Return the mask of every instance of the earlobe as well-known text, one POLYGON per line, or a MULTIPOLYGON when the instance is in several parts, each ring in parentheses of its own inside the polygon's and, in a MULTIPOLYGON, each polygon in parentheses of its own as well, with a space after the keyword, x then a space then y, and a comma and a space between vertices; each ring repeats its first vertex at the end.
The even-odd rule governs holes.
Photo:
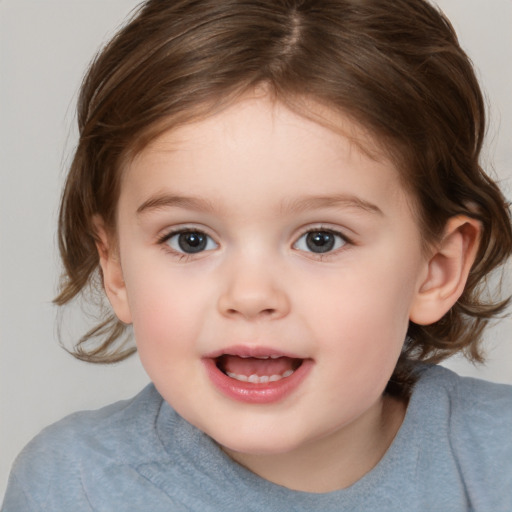
POLYGON ((437 321, 447 313, 463 293, 469 274, 478 250, 481 228, 477 220, 464 216, 452 217, 447 223, 442 239, 427 263, 426 277, 421 282, 410 311, 410 320, 416 324, 428 325, 437 321))
POLYGON ((128 324, 132 323, 130 310, 127 298, 126 287, 124 280, 119 256, 119 252, 114 241, 107 231, 101 218, 95 217, 93 220, 97 237, 96 243, 103 280, 104 289, 110 303, 116 315, 121 322, 128 324))

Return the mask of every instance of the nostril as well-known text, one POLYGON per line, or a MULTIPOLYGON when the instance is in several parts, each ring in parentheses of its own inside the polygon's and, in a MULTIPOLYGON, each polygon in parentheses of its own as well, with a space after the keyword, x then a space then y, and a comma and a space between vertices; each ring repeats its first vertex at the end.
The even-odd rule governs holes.
POLYGON ((245 315, 243 310, 238 310, 233 308, 229 308, 231 309, 226 310, 226 313, 231 316, 238 315, 247 316, 265 316, 265 317, 274 315, 276 313, 276 309, 270 308, 263 309, 260 311, 252 312, 248 315, 246 313, 245 315))

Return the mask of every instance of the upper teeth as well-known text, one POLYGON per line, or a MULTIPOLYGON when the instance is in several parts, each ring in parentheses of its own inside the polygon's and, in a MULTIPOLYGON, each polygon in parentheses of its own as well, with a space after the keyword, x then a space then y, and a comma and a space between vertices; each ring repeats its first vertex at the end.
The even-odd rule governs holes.
POLYGON ((282 356, 277 355, 263 356, 248 356, 244 355, 239 357, 246 359, 247 358, 252 358, 265 360, 270 358, 271 359, 277 359, 281 357, 282 356))
POLYGON ((257 383, 265 383, 278 381, 284 378, 288 377, 295 372, 292 370, 288 370, 280 375, 275 374, 270 376, 266 375, 260 376, 253 374, 249 376, 236 374, 231 372, 226 372, 228 376, 234 379, 242 382, 257 383))

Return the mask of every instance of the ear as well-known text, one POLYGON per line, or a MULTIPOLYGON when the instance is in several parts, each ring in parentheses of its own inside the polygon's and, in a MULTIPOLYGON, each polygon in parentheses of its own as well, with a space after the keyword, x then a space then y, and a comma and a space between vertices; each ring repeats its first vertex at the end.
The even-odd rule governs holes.
POLYGON ((96 216, 93 220, 97 237, 96 245, 99 256, 100 265, 102 273, 104 288, 109 301, 116 315, 121 322, 128 324, 132 323, 131 314, 127 298, 126 286, 124 281, 117 243, 107 231, 103 221, 100 217, 96 216))
POLYGON ((422 325, 428 325, 437 321, 447 313, 463 293, 470 270, 473 264, 478 250, 481 231, 481 225, 477 220, 464 216, 450 218, 446 225, 442 240, 436 247, 434 252, 427 261, 426 277, 421 282, 411 308, 409 317, 412 322, 422 325))

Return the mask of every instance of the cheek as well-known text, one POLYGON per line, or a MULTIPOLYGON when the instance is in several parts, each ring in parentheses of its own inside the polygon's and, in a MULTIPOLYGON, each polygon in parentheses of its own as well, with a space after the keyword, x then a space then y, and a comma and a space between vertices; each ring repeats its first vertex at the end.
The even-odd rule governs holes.
POLYGON ((408 324, 407 315, 402 310, 399 314, 395 307, 390 305, 392 301, 384 295, 356 293, 346 297, 346 302, 325 312, 325 322, 319 321, 323 332, 318 333, 325 341, 320 352, 322 372, 319 377, 324 388, 335 390, 317 398, 319 405, 326 409, 338 409, 343 418, 357 416, 363 410, 369 409, 382 394, 395 368, 405 340, 408 324))
POLYGON ((158 357, 164 362, 175 358, 187 350, 191 351, 191 340, 198 336, 198 326, 197 317, 202 308, 199 299, 195 294, 187 293, 186 285, 174 276, 167 276, 164 268, 161 273, 156 266, 151 269, 129 274, 126 279, 127 291, 136 342, 142 359, 147 354, 151 357, 158 357))
POLYGON ((198 373, 193 369, 197 369, 200 362, 197 340, 201 335, 197 320, 197 314, 198 308, 189 302, 183 300, 180 294, 166 289, 156 288, 146 296, 146 291, 138 296, 134 305, 133 320, 133 329, 139 358, 144 368, 151 380, 166 400, 178 410, 187 411, 186 406, 183 402, 187 395, 183 391, 184 382, 189 386, 194 387, 199 384, 196 380, 198 373))
POLYGON ((356 367, 359 374, 375 372, 375 368, 382 368, 383 372, 392 372, 406 336, 409 320, 409 308, 415 292, 414 286, 416 273, 413 265, 404 264, 397 260, 381 258, 378 263, 361 261, 357 268, 351 267, 351 271, 323 283, 318 283, 318 289, 313 292, 309 289, 309 303, 310 319, 309 328, 318 331, 318 336, 325 341, 323 348, 327 357, 340 361, 338 371, 353 372, 356 367), (315 301, 314 297, 324 297, 315 301))

